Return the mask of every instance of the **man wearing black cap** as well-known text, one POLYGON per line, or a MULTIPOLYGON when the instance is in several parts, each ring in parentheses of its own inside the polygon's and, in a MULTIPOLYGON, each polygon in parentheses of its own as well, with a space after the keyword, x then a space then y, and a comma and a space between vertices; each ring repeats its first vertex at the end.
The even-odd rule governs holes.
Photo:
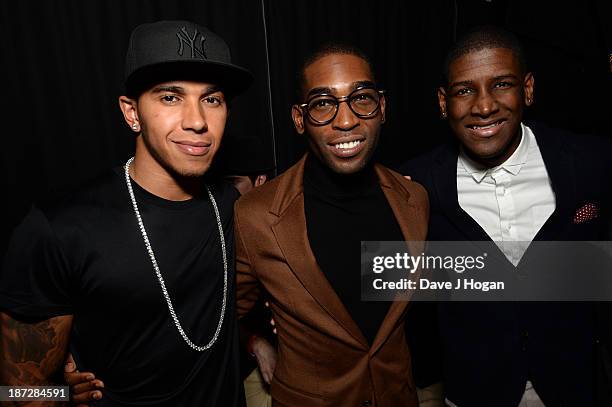
POLYGON ((93 370, 105 382, 105 396, 101 405, 184 405, 235 406, 243 404, 242 387, 238 370, 237 333, 234 307, 233 242, 232 206, 239 193, 228 184, 203 179, 220 145, 228 113, 227 100, 245 89, 252 79, 248 71, 231 64, 229 49, 222 39, 203 27, 184 21, 166 21, 138 26, 132 33, 126 60, 126 95, 118 98, 125 120, 137 136, 135 156, 62 202, 35 207, 14 233, 0 279, 1 338, 0 383, 14 386, 51 384, 65 357, 69 345, 81 370, 93 370))

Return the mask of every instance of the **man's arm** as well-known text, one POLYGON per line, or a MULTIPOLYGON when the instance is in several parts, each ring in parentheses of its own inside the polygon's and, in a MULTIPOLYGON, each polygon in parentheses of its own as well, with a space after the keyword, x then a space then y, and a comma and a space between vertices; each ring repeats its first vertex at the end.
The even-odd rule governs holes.
POLYGON ((237 310, 239 318, 244 317, 253 307, 259 298, 261 293, 260 292, 258 279, 253 269, 251 260, 244 240, 243 231, 241 227, 240 216, 241 212, 237 201, 235 206, 234 219, 235 234, 236 266, 236 292, 237 310))
POLYGON ((95 378, 95 375, 91 372, 80 372, 71 353, 69 353, 64 366, 64 380, 70 387, 70 393, 71 401, 78 407, 87 407, 87 402, 101 400, 103 395, 101 390, 104 388, 104 383, 100 380, 95 378))
POLYGON ((277 354, 276 347, 269 341, 274 335, 270 326, 271 314, 266 302, 259 300, 246 316, 239 321, 240 343, 243 348, 252 356, 256 359, 258 367, 264 380, 268 385, 271 383, 277 360, 277 354))
POLYGON ((33 386, 51 385, 62 367, 66 356, 73 316, 71 315, 54 317, 43 321, 32 321, 18 320, 5 313, 0 312, 0 381, 3 385, 18 386, 28 385, 33 386))

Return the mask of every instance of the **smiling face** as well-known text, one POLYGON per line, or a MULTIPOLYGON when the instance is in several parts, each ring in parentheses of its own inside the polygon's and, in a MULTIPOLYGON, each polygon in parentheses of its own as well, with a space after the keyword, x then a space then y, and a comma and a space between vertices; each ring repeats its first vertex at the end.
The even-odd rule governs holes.
POLYGON ((519 145, 521 138, 520 124, 522 119, 524 106, 533 103, 534 81, 532 74, 522 72, 519 62, 510 49, 502 48, 485 48, 469 52, 455 59, 449 66, 447 87, 439 89, 438 94, 440 109, 443 115, 448 114, 449 125, 468 155, 476 161, 489 167, 499 165, 509 158, 519 145))
POLYGON ((147 173, 165 173, 170 177, 198 177, 203 175, 209 168, 221 142, 227 117, 227 107, 223 92, 216 86, 206 83, 183 81, 174 81, 158 84, 141 94, 137 101, 124 97, 119 99, 126 120, 134 130, 141 131, 137 140, 136 157, 139 168, 145 169, 147 173))
MULTIPOLYGON (((380 102, 380 107, 372 117, 366 118, 359 118, 352 112, 347 103, 341 102, 338 107, 338 111, 334 119, 329 124, 319 125, 310 121, 302 107, 295 104, 292 108, 292 116, 296 129, 299 134, 307 133, 310 150, 328 167, 336 173, 348 174, 356 172, 364 168, 371 158, 376 148, 381 124, 384 120, 385 108, 385 98, 381 95, 380 102)), ((348 95, 356 89, 365 86, 374 86, 374 79, 368 63, 360 57, 350 54, 337 54, 332 53, 316 60, 305 68, 304 75, 305 81, 303 99, 305 101, 319 94, 327 94, 340 98, 348 95)))

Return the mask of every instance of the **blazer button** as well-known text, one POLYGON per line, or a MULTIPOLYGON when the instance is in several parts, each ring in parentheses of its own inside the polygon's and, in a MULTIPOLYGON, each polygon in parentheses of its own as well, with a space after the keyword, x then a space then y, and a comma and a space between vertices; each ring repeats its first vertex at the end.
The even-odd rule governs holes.
POLYGON ((361 407, 368 407, 372 405, 372 404, 371 400, 364 400, 363 402, 362 400, 361 407))

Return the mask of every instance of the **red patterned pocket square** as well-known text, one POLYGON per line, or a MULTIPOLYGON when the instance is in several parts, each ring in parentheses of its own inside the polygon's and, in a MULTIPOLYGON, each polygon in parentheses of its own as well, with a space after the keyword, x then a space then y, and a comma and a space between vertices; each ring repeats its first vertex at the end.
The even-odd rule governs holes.
POLYGON ((588 202, 578 209, 575 214, 573 220, 573 224, 580 224, 596 218, 599 216, 599 210, 598 205, 592 202, 588 202))

